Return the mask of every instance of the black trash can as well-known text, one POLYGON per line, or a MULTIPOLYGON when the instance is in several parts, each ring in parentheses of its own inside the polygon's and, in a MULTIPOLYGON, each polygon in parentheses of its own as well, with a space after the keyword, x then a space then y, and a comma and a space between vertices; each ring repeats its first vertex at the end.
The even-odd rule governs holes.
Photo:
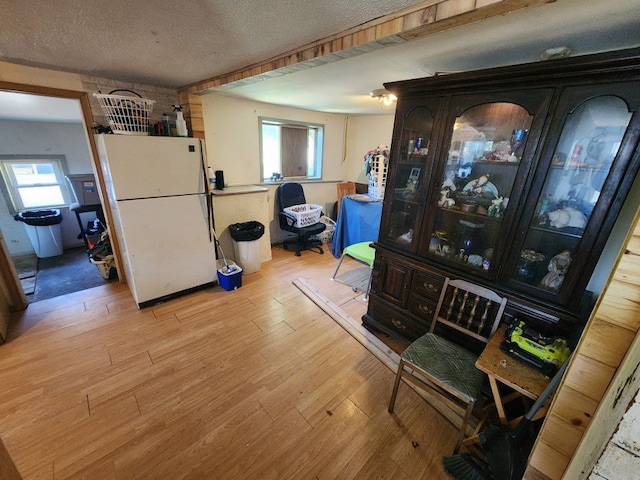
POLYGON ((39 258, 43 258, 62 255, 63 251, 62 235, 61 230, 62 215, 60 209, 43 209, 41 210, 25 210, 17 213, 14 217, 15 221, 20 221, 24 223, 26 231, 36 254, 39 258))
POLYGON ((230 225, 229 229, 233 242, 236 263, 238 263, 242 269, 244 274, 248 274, 256 272, 260 270, 261 263, 260 244, 259 239, 265 234, 265 228, 263 224, 257 221, 250 221, 230 225))

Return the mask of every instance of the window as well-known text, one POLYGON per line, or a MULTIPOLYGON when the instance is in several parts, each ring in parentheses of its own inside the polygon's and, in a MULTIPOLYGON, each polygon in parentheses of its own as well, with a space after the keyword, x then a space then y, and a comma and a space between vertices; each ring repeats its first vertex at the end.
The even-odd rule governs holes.
POLYGON ((34 208, 47 208, 58 207, 70 204, 70 195, 64 179, 63 166, 62 168, 63 159, 59 157, 29 157, 5 156, 0 158, 0 170, 12 205, 15 211, 34 208))
POLYGON ((317 179, 321 178, 322 165, 323 125, 265 118, 260 117, 259 121, 260 125, 261 177, 264 181, 275 181, 283 178, 312 179, 317 179))

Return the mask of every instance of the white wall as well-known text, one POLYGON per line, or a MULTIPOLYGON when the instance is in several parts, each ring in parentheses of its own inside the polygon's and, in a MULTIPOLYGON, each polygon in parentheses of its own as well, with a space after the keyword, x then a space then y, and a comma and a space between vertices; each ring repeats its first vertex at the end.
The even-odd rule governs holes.
POLYGON ((391 142, 394 122, 394 116, 393 111, 387 115, 365 116, 350 116, 348 123, 347 148, 347 173, 346 180, 361 183, 368 183, 368 177, 365 173, 364 164, 364 155, 369 151, 381 145, 391 146, 391 142))
POLYGON ((264 103, 231 98, 216 94, 210 94, 203 97, 203 110, 208 160, 214 170, 223 170, 225 181, 231 186, 261 183, 260 172, 259 129, 258 117, 268 117, 324 124, 324 151, 322 181, 341 181, 348 171, 342 161, 343 155, 343 133, 347 116, 278 106, 264 103))
MULTIPOLYGON (((75 174, 92 173, 91 156, 87 142, 84 125, 80 123, 53 123, 0 120, 0 155, 61 155, 66 159, 67 174, 75 174)), ((23 224, 14 220, 12 211, 4 195, 0 195, 0 227, 11 255, 15 256, 33 253, 33 248, 28 238, 23 224)), ((61 225, 64 248, 84 245, 83 241, 76 238, 80 232, 75 215, 67 208, 62 208, 63 221, 61 225)))
POLYGON ((594 293, 594 298, 600 295, 605 286, 612 268, 617 258, 617 255, 625 240, 629 228, 633 221, 640 204, 640 172, 636 177, 605 246, 590 280, 587 286, 587 290, 594 293))
MULTIPOLYGON (((382 143, 390 142, 393 125, 393 115, 357 117, 298 109, 238 99, 217 94, 209 94, 202 97, 207 154, 208 160, 213 170, 223 170, 225 182, 230 186, 253 184, 261 184, 258 117, 268 117, 324 124, 325 128, 322 182, 304 182, 306 202, 322 205, 326 214, 331 214, 337 198, 336 183, 349 180, 368 183, 364 174, 363 157, 366 152, 382 143), (345 145, 345 127, 347 134, 345 145)), ((271 243, 277 243, 289 235, 282 233, 277 222, 275 199, 277 184, 269 185, 271 243)))

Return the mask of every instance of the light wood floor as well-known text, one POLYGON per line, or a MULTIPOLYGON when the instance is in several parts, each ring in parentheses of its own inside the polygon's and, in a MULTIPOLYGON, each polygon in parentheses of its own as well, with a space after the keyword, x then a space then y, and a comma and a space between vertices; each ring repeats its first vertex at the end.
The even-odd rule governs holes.
MULTIPOLYGON (((302 258, 275 248, 273 261, 263 264, 259 272, 243 277, 243 286, 235 291, 213 288, 139 311, 125 286, 114 284, 32 304, 15 318, 8 342, 0 347, 0 436, 24 479, 264 479, 431 479, 450 478, 442 470, 441 457, 452 452, 456 428, 405 385, 401 386, 395 415, 388 414, 387 405, 393 380, 393 373, 291 283, 296 278, 327 281, 338 262, 330 253, 303 252, 302 258)), ((356 319, 367 307, 348 286, 331 281, 331 299, 356 319)), ((343 270, 361 266, 346 258, 343 270)))

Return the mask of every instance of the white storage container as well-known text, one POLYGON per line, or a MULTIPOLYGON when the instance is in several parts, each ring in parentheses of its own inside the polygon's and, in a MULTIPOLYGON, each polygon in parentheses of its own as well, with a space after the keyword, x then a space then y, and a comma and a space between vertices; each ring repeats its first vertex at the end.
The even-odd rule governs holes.
POLYGON ((234 239, 233 244, 235 259, 241 268, 244 274, 250 274, 259 271, 261 267, 261 263, 260 240, 244 241, 235 241, 234 239))
POLYGON ((310 204, 302 204, 284 208, 283 211, 296 217, 295 227, 304 227, 313 225, 319 222, 322 212, 322 208, 320 205, 310 204))
POLYGON ((25 228, 30 241, 38 258, 44 258, 62 255, 63 253, 63 245, 62 240, 61 225, 59 224, 43 226, 34 226, 25 224, 25 228))
POLYGON ((368 190, 368 195, 374 198, 383 198, 386 186, 388 165, 383 155, 372 155, 370 159, 370 168, 368 190))

